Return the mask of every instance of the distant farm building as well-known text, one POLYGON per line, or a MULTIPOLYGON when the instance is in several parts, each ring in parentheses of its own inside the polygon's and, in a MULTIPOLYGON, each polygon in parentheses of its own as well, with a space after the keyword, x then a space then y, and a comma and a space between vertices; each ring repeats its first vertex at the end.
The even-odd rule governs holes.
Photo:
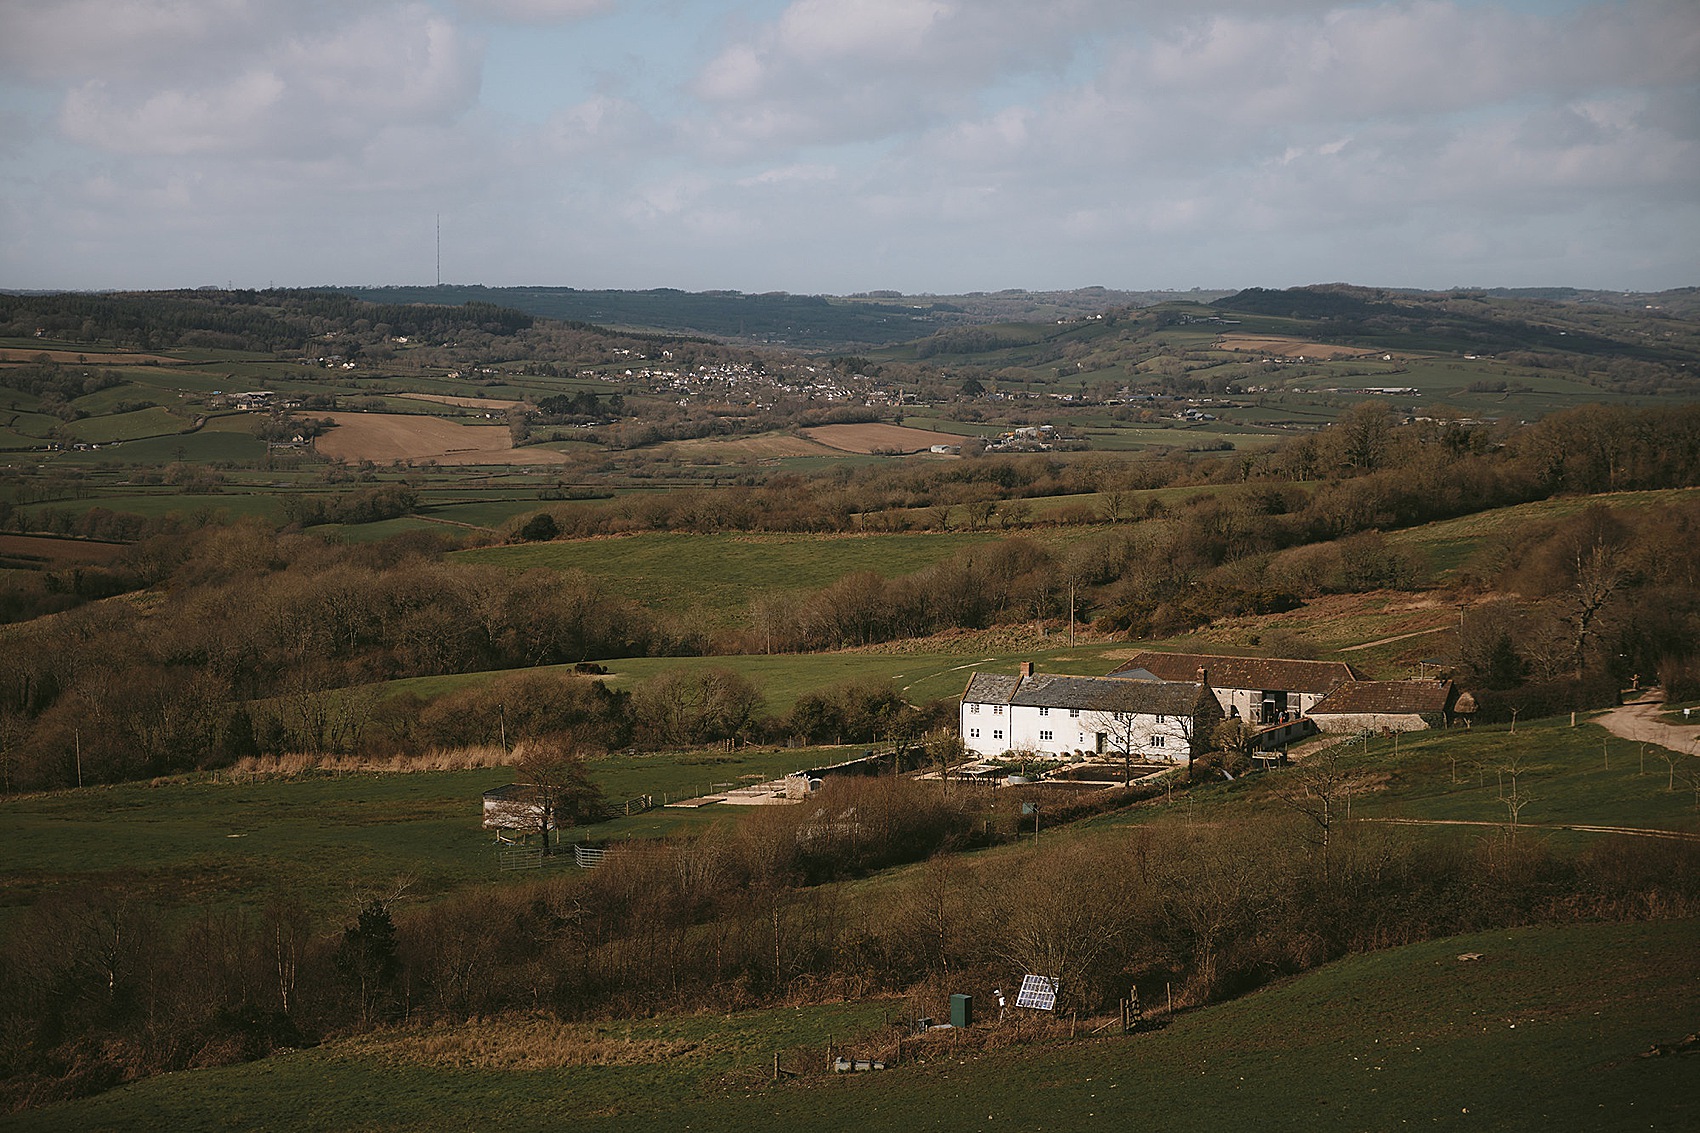
POLYGON ((1405 731, 1447 727, 1452 723, 1460 697, 1452 682, 1443 680, 1402 680, 1398 681, 1352 681, 1342 685, 1311 708, 1308 714, 1320 730, 1333 733, 1369 730, 1405 731))
MULTIPOLYGON (((482 796, 483 808, 483 825, 484 829, 509 830, 537 830, 542 812, 536 790, 528 785, 511 783, 484 792, 482 796)), ((551 815, 550 828, 555 830, 556 824, 551 815)))
POLYGON ((1210 687, 1227 718, 1243 719, 1253 724, 1274 724, 1308 714, 1319 701, 1346 683, 1362 677, 1347 663, 1270 658, 1258 658, 1142 651, 1111 673, 1111 677, 1152 681, 1177 681, 1193 679, 1200 668, 1209 671, 1210 687))

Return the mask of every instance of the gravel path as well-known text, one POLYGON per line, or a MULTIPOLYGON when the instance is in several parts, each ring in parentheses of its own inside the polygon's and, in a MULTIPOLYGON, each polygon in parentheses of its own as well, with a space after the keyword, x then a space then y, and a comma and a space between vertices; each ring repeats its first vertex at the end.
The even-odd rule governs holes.
POLYGON ((1609 710, 1593 720, 1617 736, 1639 742, 1646 742, 1689 755, 1700 755, 1700 723, 1675 725, 1660 719, 1664 701, 1662 690, 1650 690, 1640 699, 1609 710))

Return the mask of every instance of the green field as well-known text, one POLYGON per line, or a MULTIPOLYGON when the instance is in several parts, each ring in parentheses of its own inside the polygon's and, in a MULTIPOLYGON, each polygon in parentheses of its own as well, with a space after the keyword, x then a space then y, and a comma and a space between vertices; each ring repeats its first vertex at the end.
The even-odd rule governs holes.
POLYGON ((97 507, 116 512, 155 517, 173 514, 225 514, 232 517, 258 516, 275 523, 283 522, 282 508, 276 495, 237 491, 188 494, 169 488, 149 489, 140 488, 122 493, 99 492, 81 499, 57 501, 26 509, 26 514, 34 516, 49 508, 80 514, 97 507))
POLYGON ((612 538, 528 544, 478 549, 459 553, 456 558, 514 569, 580 570, 616 585, 619 593, 656 608, 683 611, 699 607, 727 620, 744 615, 751 600, 765 594, 821 588, 852 572, 871 571, 890 578, 917 571, 963 550, 998 540, 997 533, 917 533, 891 535, 817 536, 653 533, 612 538))
POLYGON ((177 1130, 482 1129, 519 1125, 597 1130, 1043 1130, 1114 1129, 1387 1130, 1410 1126, 1540 1131, 1693 1128, 1700 1115, 1692 1056, 1637 1057, 1691 1032, 1700 1004, 1700 961, 1693 948, 1700 923, 1689 921, 1526 928, 1450 938, 1344 960, 1233 1002, 1187 1013, 1151 1033, 956 1052, 946 1037, 882 1074, 826 1074, 826 1051, 887 1051, 908 1006, 900 1000, 578 1025, 529 1065, 459 1061, 441 1052, 524 1042, 523 1024, 492 1021, 436 1030, 404 1029, 271 1057, 258 1063, 160 1076, 84 1100, 11 1116, 5 1127, 26 1130, 157 1127, 177 1130), (801 1077, 771 1082, 773 1053, 801 1077), (605 1064, 587 1065, 572 1053, 595 1045, 605 1064))
MULTIPOLYGON (((154 784, 132 783, 0 800, 0 844, 7 846, 7 868, 0 880, 0 909, 11 915, 57 887, 73 884, 124 887, 168 908, 262 904, 275 891, 296 891, 322 910, 337 906, 348 892, 407 875, 413 897, 428 900, 467 885, 500 879, 491 835, 481 828, 481 792, 512 781, 511 772, 496 768, 461 772, 309 774, 287 777, 185 776, 154 784)), ((606 756, 591 761, 592 777, 611 801, 652 793, 657 803, 772 778, 845 758, 840 750, 751 748, 735 753, 704 752, 606 756)), ((700 811, 661 809, 568 832, 568 838, 597 841, 654 836, 739 815, 735 809, 710 807, 700 811)))
POLYGON ((1505 823, 1509 815, 1501 797, 1505 790, 1505 769, 1515 763, 1519 771, 1519 793, 1530 797, 1518 820, 1533 827, 1571 823, 1615 825, 1700 832, 1700 810, 1694 790, 1677 778, 1675 791, 1668 788, 1668 768, 1652 744, 1644 757, 1640 744, 1608 734, 1603 727, 1582 723, 1572 729, 1566 717, 1517 724, 1515 732, 1506 726, 1447 732, 1413 733, 1400 738, 1397 757, 1388 738, 1371 740, 1372 759, 1392 775, 1386 791, 1363 798, 1362 816, 1505 823))
MULTIPOLYGON (((1509 768, 1517 767, 1517 792, 1529 799, 1518 814, 1518 837, 1570 847, 1595 843, 1603 834, 1563 829, 1575 824, 1700 834, 1700 814, 1694 789, 1679 776, 1670 790, 1668 767, 1651 744, 1643 760, 1640 744, 1610 735, 1602 727, 1581 721, 1572 729, 1567 717, 1519 722, 1514 733, 1508 725, 1370 737, 1367 749, 1360 738, 1341 748, 1344 766, 1367 775, 1369 783, 1353 795, 1349 813, 1353 822, 1417 822, 1441 837, 1504 839, 1510 817, 1502 796, 1510 791, 1509 768)), ((1250 809, 1283 809, 1276 796, 1288 771, 1231 783, 1212 782, 1192 788, 1189 811, 1201 821, 1231 820, 1250 809)), ((1089 820, 1081 831, 1161 820, 1160 811, 1136 811, 1089 820)))
POLYGON ((1588 496, 1565 496, 1481 512, 1449 520, 1442 520, 1388 534, 1390 542, 1422 551, 1433 569, 1442 575, 1456 571, 1485 546, 1508 537, 1520 528, 1563 519, 1595 506, 1613 509, 1675 505, 1700 499, 1700 488, 1680 488, 1663 490, 1611 493, 1588 496))
MULTIPOLYGON (((927 652, 892 649, 834 653, 623 658, 601 661, 610 671, 607 682, 617 688, 627 688, 670 669, 728 669, 749 678, 763 694, 767 711, 775 715, 785 715, 804 692, 830 691, 848 682, 890 681, 911 704, 924 705, 939 698, 959 696, 975 668, 1013 673, 1021 660, 1034 660, 1046 671, 1100 676, 1116 666, 1129 647, 1125 642, 1084 642, 1073 648, 1066 646, 1066 635, 1059 635, 1060 644, 1038 649, 989 649, 977 652, 927 652)), ((384 685, 391 692, 412 692, 427 698, 513 674, 505 671, 402 679, 384 685)), ((571 671, 569 665, 522 670, 528 672, 571 671)))
POLYGON ((266 443, 250 435, 206 428, 193 433, 128 441, 103 448, 97 452, 76 455, 93 463, 126 464, 149 466, 162 466, 178 460, 207 463, 256 463, 266 456, 266 443))
POLYGON ((130 441, 145 438, 180 434, 191 427, 191 423, 161 408, 156 407, 118 414, 109 414, 69 423, 63 427, 63 432, 78 441, 106 444, 116 441, 130 441))

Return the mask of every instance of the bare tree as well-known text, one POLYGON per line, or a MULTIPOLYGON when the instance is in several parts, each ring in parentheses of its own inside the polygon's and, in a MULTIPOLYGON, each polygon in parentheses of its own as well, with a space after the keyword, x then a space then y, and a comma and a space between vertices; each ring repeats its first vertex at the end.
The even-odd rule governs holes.
POLYGON ((1281 775, 1274 794, 1286 806, 1308 819, 1312 827, 1312 844, 1319 850, 1325 882, 1331 875, 1331 850, 1336 824, 1349 815, 1349 802, 1353 793, 1361 793, 1374 785, 1374 777, 1363 769, 1348 765, 1343 757, 1346 741, 1313 754, 1302 761, 1297 768, 1281 775))
POLYGON ((561 740, 540 740, 528 745, 523 756, 515 765, 516 780, 522 788, 521 796, 514 801, 531 819, 540 834, 543 854, 553 854, 549 832, 564 825, 574 825, 600 813, 603 793, 591 780, 581 754, 573 742, 561 740))
POLYGON ((1498 768, 1499 778, 1499 799, 1506 809, 1507 817, 1507 836, 1509 841, 1515 842, 1522 810, 1536 798, 1524 788, 1520 781, 1529 769, 1523 764, 1521 755, 1513 754, 1509 760, 1498 768))
POLYGON ((928 760, 937 770, 940 778, 942 795, 949 797, 950 773, 952 766, 966 758, 966 748, 960 736, 955 730, 946 728, 928 732, 924 743, 928 760))
POLYGON ((1029 862, 1022 875, 999 892, 1007 903, 1000 913, 992 949, 1013 967, 1023 972, 1057 978, 1059 1002, 1078 1008, 1094 1006, 1095 977, 1127 934, 1139 883, 1105 847, 1075 842, 1029 862))
POLYGON ((1096 712, 1087 718, 1092 728, 1103 735, 1110 749, 1121 755, 1124 766, 1124 786, 1131 785, 1131 767, 1135 750, 1146 736, 1147 729, 1140 721, 1140 715, 1129 711, 1108 710, 1096 712))
POLYGON ((1568 619, 1572 632, 1572 660, 1578 680, 1583 674, 1586 662, 1586 648, 1597 618, 1629 576, 1626 549, 1621 542, 1611 538, 1602 530, 1594 533, 1594 537, 1571 547, 1569 557, 1573 572, 1569 597, 1570 611, 1568 619))
POLYGON ((1674 793, 1677 767, 1686 762, 1689 757, 1680 752, 1668 747, 1656 744, 1659 756, 1667 765, 1667 790, 1674 793))

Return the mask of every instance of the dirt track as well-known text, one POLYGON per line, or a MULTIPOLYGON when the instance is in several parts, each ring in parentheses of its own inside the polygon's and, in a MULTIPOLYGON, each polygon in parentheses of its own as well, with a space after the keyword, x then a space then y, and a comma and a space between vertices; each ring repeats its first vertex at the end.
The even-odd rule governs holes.
POLYGON ((1689 755, 1700 755, 1700 723, 1677 725, 1669 724, 1659 718, 1664 702, 1662 690, 1655 690, 1637 701, 1630 702, 1601 714, 1594 721, 1621 738, 1650 743, 1689 755))
POLYGON ((524 403, 513 400, 504 400, 436 394, 418 393, 402 393, 395 396, 401 399, 414 400, 465 408, 505 410, 524 403))
MULTIPOLYGON (((1521 823, 1518 828, 1528 830, 1564 830, 1589 833, 1611 834, 1654 838, 1681 841, 1700 841, 1700 833, 1664 829, 1566 823, 1547 824, 1533 823, 1521 823)), ((1476 820, 1458 820, 1372 817, 1354 819, 1354 821, 1373 822, 1396 825, 1445 826, 1470 826, 1503 829, 1506 823, 1498 821, 1476 820)))

